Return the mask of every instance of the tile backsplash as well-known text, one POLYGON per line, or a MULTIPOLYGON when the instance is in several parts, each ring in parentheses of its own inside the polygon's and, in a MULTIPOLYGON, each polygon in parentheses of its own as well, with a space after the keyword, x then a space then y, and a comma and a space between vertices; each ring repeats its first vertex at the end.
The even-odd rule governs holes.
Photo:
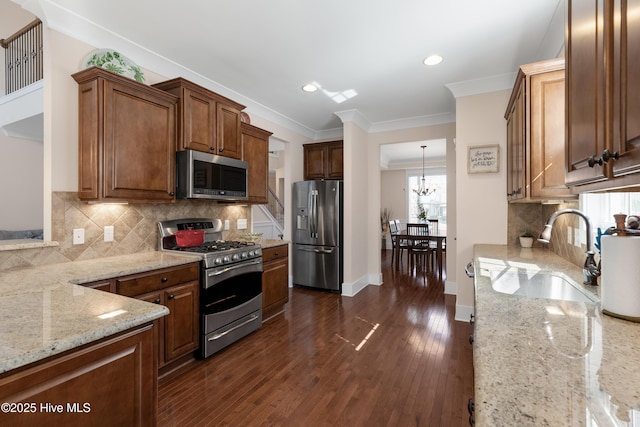
POLYGON ((575 238, 573 230, 585 226, 581 223, 582 219, 575 215, 562 215, 557 218, 554 224, 550 244, 543 244, 535 240, 543 228, 547 220, 555 211, 568 208, 579 209, 579 201, 572 201, 566 203, 554 205, 545 205, 537 203, 510 203, 508 210, 508 244, 519 245, 518 238, 523 231, 528 230, 534 234, 534 247, 542 248, 546 247, 563 258, 576 265, 582 267, 585 257, 586 247, 584 243, 579 247, 568 243, 570 232, 572 242, 575 238))
POLYGON ((9 268, 88 259, 158 250, 158 232, 157 223, 162 220, 191 217, 216 218, 230 221, 230 229, 223 232, 223 239, 235 239, 241 231, 236 229, 237 219, 246 218, 250 228, 251 220, 251 210, 249 205, 221 204, 212 201, 192 200, 179 200, 172 204, 131 204, 125 205, 91 204, 80 201, 75 192, 53 192, 52 197, 52 240, 57 241, 60 246, 43 248, 6 251, 0 251, 0 270, 9 268), (72 231, 76 228, 83 228, 85 232, 85 244, 72 245, 72 231), (115 234, 113 242, 103 242, 103 228, 108 225, 114 225, 115 234))

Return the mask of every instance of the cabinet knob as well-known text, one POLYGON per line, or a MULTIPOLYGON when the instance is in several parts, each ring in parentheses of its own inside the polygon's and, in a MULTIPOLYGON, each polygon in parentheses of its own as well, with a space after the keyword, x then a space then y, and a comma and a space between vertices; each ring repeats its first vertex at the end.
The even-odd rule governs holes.
POLYGON ((218 149, 219 152, 223 152, 224 149, 222 147, 218 149))
POLYGON ((209 147, 210 151, 215 151, 215 147, 211 146, 209 147))
POLYGON ((468 339, 470 344, 473 345, 474 343, 474 336, 472 333, 469 337, 469 339, 468 339))
POLYGON ((161 301, 160 298, 156 298, 158 299, 154 300, 155 305, 156 304, 160 304, 161 301))
POLYGON ((171 192, 168 194, 172 197, 175 196, 175 192, 171 192))
POLYGON ((616 151, 615 150, 612 154, 608 149, 605 149, 602 154, 602 161, 606 163, 610 160, 612 159, 614 160, 618 160, 619 156, 619 153, 616 151))
POLYGON ((164 283, 168 281, 168 278, 166 277, 162 277, 161 280, 162 283, 164 283))
POLYGON ((174 299, 176 297, 172 294, 171 294, 167 297, 170 299, 174 299))
POLYGON ((602 157, 598 157, 590 156, 588 159, 588 166, 591 168, 593 168, 596 164, 602 166, 603 164, 603 159, 602 157))
POLYGON ((474 314, 470 314, 470 324, 474 324, 475 323, 474 314))

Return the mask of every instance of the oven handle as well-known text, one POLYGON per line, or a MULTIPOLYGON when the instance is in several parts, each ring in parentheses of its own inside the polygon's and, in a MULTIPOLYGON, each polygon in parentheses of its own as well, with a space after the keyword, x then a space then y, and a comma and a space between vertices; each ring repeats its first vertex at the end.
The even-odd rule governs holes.
POLYGON ((245 268, 249 266, 260 264, 263 261, 259 260, 255 260, 248 263, 245 263, 228 267, 225 268, 221 270, 217 270, 208 274, 208 277, 214 277, 233 270, 240 268, 245 268))
POLYGON ((208 337, 208 341, 213 341, 221 338, 227 334, 241 327, 258 319, 258 315, 253 314, 250 318, 240 324, 237 325, 221 333, 215 335, 209 338, 208 337))

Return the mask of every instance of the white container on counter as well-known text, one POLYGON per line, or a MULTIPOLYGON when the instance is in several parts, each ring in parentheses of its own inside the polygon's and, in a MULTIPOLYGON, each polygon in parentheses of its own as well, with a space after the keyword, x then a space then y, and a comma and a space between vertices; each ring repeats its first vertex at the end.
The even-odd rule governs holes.
POLYGON ((634 236, 615 236, 607 235, 601 237, 601 304, 603 313, 635 322, 640 322, 640 237, 634 236))

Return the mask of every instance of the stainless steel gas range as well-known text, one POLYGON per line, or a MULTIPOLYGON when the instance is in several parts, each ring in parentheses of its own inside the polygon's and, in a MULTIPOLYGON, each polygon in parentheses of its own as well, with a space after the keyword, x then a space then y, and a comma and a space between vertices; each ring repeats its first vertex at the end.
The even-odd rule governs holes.
POLYGON ((200 356, 206 358, 259 328, 262 322, 262 252, 260 246, 251 242, 229 241, 222 240, 222 221, 218 219, 195 218, 159 221, 159 250, 196 256, 201 259, 201 274, 200 305, 201 327, 200 356), (177 243, 175 233, 181 230, 204 230, 204 243, 195 247, 180 247, 177 243))

